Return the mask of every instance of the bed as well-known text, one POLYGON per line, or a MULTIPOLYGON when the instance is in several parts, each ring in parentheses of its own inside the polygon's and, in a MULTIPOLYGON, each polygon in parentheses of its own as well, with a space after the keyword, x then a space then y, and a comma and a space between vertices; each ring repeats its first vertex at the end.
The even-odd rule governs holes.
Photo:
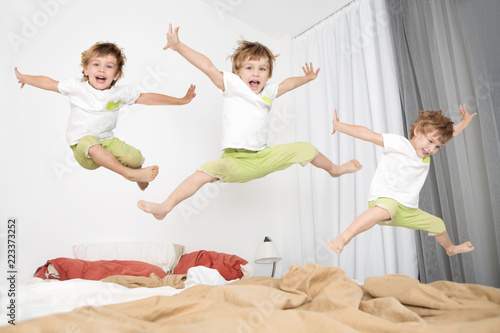
MULTIPOLYGON (((192 266, 187 269, 187 274, 167 274, 163 279, 153 274, 148 276, 113 275, 99 281, 78 279, 37 283, 53 289, 46 293, 34 283, 28 293, 31 297, 25 301, 36 302, 36 297, 51 296, 45 303, 56 303, 59 309, 34 316, 27 314, 13 326, 0 327, 1 332, 229 332, 498 332, 500 328, 500 289, 480 285, 462 284, 444 281, 426 284, 404 275, 390 275, 367 278, 362 285, 348 278, 343 270, 337 267, 308 264, 303 266, 294 265, 280 278, 244 276, 233 280, 225 280, 216 268, 204 266, 192 266), (67 291, 81 290, 77 296, 67 291), (72 285, 65 289, 64 283, 72 285)), ((200 257, 198 252, 191 257, 200 257)))
POLYGON ((222 285, 234 280, 252 276, 253 268, 246 260, 235 255, 204 250, 184 253, 184 245, 165 243, 136 242, 119 242, 115 243, 87 243, 73 246, 74 258, 62 257, 50 259, 35 270, 32 278, 13 287, 5 280, 0 283, 0 298, 2 304, 0 330, 10 322, 15 324, 55 313, 67 312, 82 306, 99 306, 120 303, 155 296, 170 296, 196 285, 222 285), (13 299, 15 303, 14 309, 4 309, 13 299), (11 290, 15 292, 12 298, 11 290))

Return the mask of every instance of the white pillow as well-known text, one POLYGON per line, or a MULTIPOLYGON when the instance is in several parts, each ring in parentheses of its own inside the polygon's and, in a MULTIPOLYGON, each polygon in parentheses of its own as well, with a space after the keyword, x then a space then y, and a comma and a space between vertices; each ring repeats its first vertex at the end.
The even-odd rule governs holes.
POLYGON ((247 265, 240 265, 241 270, 243 274, 243 277, 241 278, 246 278, 254 276, 253 275, 254 270, 253 265, 252 267, 250 263, 245 264, 247 265))
POLYGON ((118 242, 114 243, 90 243, 78 244, 73 246, 73 252, 76 259, 93 261, 102 260, 129 260, 145 262, 160 267, 167 273, 172 273, 184 251, 184 246, 176 244, 166 243, 138 242, 118 242))

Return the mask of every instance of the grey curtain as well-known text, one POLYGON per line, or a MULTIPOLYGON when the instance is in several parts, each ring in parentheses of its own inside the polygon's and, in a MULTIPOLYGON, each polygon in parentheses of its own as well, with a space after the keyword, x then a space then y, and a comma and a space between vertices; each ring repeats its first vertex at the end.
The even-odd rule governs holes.
POLYGON ((500 145, 499 135, 500 112, 500 0, 386 0, 389 15, 398 75, 400 96, 407 129, 417 117, 419 110, 442 110, 456 123, 460 122, 459 105, 464 104, 468 112, 478 114, 464 131, 433 156, 431 171, 422 191, 420 208, 443 219, 454 245, 470 239, 476 249, 469 253, 448 257, 435 239, 422 232, 416 232, 420 280, 425 283, 441 280, 481 284, 500 287, 500 145))

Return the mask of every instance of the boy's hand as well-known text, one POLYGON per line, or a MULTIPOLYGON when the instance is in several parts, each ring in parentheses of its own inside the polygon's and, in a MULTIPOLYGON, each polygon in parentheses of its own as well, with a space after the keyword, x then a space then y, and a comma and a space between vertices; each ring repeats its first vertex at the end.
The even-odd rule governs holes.
POLYGON ((165 50, 169 48, 175 51, 177 51, 177 46, 178 46, 180 42, 178 36, 178 32, 180 27, 176 27, 174 31, 172 28, 172 24, 170 22, 169 27, 167 34, 167 45, 162 49, 165 50))
POLYGON ((306 63, 302 68, 306 77, 311 81, 315 79, 316 78, 318 74, 320 69, 318 68, 315 72, 313 68, 312 62, 308 64, 306 63))
POLYGON ((332 122, 333 126, 332 135, 337 131, 337 128, 339 121, 337 114, 337 110, 335 108, 334 111, 332 122))
POLYGON ((461 114, 460 116, 462 123, 463 121, 466 126, 473 118, 473 117, 477 115, 477 113, 475 113, 471 115, 468 114, 466 110, 465 105, 460 105, 459 109, 461 114))
POLYGON ((21 87, 19 88, 23 88, 25 84, 23 77, 23 76, 17 69, 17 67, 15 67, 15 73, 17 80, 18 78, 18 83, 21 83, 21 87))
POLYGON ((191 85, 187 92, 185 96, 181 98, 184 104, 188 104, 196 95, 195 91, 196 87, 195 85, 191 85))
POLYGON ((461 120, 462 121, 458 124, 454 125, 454 130, 453 137, 455 137, 462 131, 467 127, 471 120, 475 117, 477 113, 475 113, 471 115, 468 114, 465 108, 465 105, 460 105, 459 109, 461 114, 460 116, 461 120))
POLYGON ((305 66, 301 66, 305 75, 303 76, 292 77, 285 80, 279 84, 278 92, 277 97, 279 97, 284 94, 313 80, 316 78, 320 69, 319 68, 315 71, 314 71, 312 63, 305 63, 305 66))

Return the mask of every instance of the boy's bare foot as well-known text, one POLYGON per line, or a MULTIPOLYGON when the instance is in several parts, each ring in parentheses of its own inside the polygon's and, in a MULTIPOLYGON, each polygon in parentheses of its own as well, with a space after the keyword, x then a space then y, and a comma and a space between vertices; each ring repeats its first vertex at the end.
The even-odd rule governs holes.
POLYGON ((339 166, 335 166, 334 171, 333 169, 330 173, 332 177, 338 177, 344 174, 357 172, 357 171, 361 170, 362 166, 358 160, 354 159, 348 162, 343 164, 339 166))
POLYGON ((129 174, 126 178, 131 181, 137 182, 140 189, 143 190, 148 187, 149 183, 150 182, 154 180, 158 174, 159 170, 159 167, 155 165, 156 166, 145 167, 147 168, 130 169, 130 173, 129 174))
MULTIPOLYGON (((143 191, 149 186, 149 181, 137 181, 137 183, 140 189, 143 191)), ((159 170, 158 166, 153 166, 148 168, 152 168, 153 176, 154 176, 152 180, 158 175, 159 170)), ((140 167, 135 170, 137 170, 142 168, 142 166, 140 166, 140 167)))
POLYGON ((149 213, 153 215, 156 219, 160 220, 164 219, 168 212, 169 211, 160 204, 154 203, 153 203, 141 200, 140 200, 137 205, 140 209, 147 213, 149 213))
POLYGON ((328 240, 328 245, 330 248, 332 250, 338 254, 340 254, 343 250, 344 246, 347 244, 345 240, 342 236, 341 234, 336 237, 336 238, 329 241, 328 240))
POLYGON ((450 250, 448 250, 446 251, 449 256, 451 256, 462 253, 466 253, 474 250, 474 245, 473 247, 470 241, 468 241, 456 246, 455 246, 450 250))

